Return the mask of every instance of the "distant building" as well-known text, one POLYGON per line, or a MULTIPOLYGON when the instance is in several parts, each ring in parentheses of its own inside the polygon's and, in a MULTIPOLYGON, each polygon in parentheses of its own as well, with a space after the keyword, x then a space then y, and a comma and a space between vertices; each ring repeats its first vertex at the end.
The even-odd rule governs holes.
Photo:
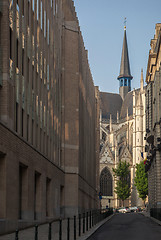
POLYGON ((51 1, 33 0, 0 0, 0 21, 1 25, 0 40, 0 155, 0 234, 37 223, 41 223, 54 218, 74 216, 88 209, 93 209, 98 206, 97 195, 99 168, 99 112, 98 89, 94 87, 93 81, 88 62, 87 52, 83 44, 83 40, 76 15, 73 0, 55 0, 51 1))
POLYGON ((139 163, 143 158, 145 156, 144 151, 145 142, 144 138, 145 134, 145 90, 143 76, 143 72, 141 72, 140 88, 135 90, 131 91, 131 84, 132 76, 130 70, 126 32, 126 26, 124 29, 124 35, 122 53, 120 69, 120 73, 118 77, 119 83, 119 94, 100 92, 100 108, 101 112, 100 117, 100 191, 102 194, 102 198, 101 203, 103 208, 107 205, 111 207, 117 207, 122 205, 121 201, 119 201, 115 192, 114 191, 116 182, 115 181, 112 169, 116 167, 119 161, 127 161, 130 165, 130 174, 128 180, 131 187, 131 195, 129 199, 125 201, 125 206, 130 206, 141 205, 142 203, 138 196, 134 185, 135 169, 136 163, 139 163))
POLYGON ((148 186, 149 184, 148 190, 149 208, 153 217, 160 218, 161 210, 161 23, 157 23, 155 28, 155 32, 154 39, 152 39, 150 44, 151 48, 149 53, 149 57, 148 61, 146 79, 147 84, 146 99, 146 149, 147 153, 146 170, 148 173, 148 186))

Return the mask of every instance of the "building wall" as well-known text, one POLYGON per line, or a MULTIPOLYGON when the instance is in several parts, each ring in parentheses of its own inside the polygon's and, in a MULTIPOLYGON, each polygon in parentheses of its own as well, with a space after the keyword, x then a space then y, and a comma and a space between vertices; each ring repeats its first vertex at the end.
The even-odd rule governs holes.
POLYGON ((68 217, 88 209, 97 208, 98 170, 98 140, 99 104, 88 62, 87 52, 84 46, 74 6, 73 0, 55 0, 51 1, 31 0, 22 1, 2 0, 0 4, 0 22, 1 26, 0 41, 0 134, 0 193, 0 216, 1 220, 0 234, 37 223, 60 217, 68 217))
POLYGON ((155 215, 155 217, 159 217, 161 210, 161 163, 160 158, 161 160, 161 147, 160 142, 161 134, 161 121, 160 123, 161 115, 161 110, 160 112, 161 102, 160 92, 161 86, 161 69, 160 65, 161 57, 161 25, 159 22, 155 27, 155 32, 154 39, 151 40, 151 48, 149 52, 149 56, 147 70, 146 81, 148 85, 146 95, 146 134, 147 156, 146 169, 148 173, 148 183, 149 185, 148 189, 149 197, 148 195, 149 201, 149 209, 151 209, 151 213, 155 215))
POLYGON ((84 46, 83 40, 78 21, 74 9, 72 5, 68 5, 65 0, 63 4, 64 13, 65 11, 63 26, 63 63, 62 67, 63 71, 62 78, 62 92, 63 96, 62 101, 62 119, 64 127, 62 130, 62 158, 64 163, 64 167, 66 175, 65 200, 65 214, 70 215, 77 214, 78 212, 82 212, 86 209, 95 208, 97 205, 97 183, 96 176, 97 170, 96 168, 98 160, 98 153, 96 157, 96 147, 98 147, 96 136, 98 134, 96 131, 99 117, 97 109, 94 85, 88 62, 88 53, 84 46))

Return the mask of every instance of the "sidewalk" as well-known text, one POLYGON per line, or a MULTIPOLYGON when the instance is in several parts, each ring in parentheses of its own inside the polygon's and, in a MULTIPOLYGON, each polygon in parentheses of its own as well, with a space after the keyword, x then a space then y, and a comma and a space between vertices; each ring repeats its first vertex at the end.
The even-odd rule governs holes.
POLYGON ((155 222, 160 225, 161 225, 161 221, 160 221, 157 219, 153 217, 151 217, 149 212, 145 211, 144 211, 140 213, 146 217, 148 217, 155 222))
MULTIPOLYGON (((80 238, 78 235, 78 227, 77 230, 77 240, 86 240, 90 236, 101 226, 107 221, 111 219, 114 214, 113 214, 110 216, 98 223, 94 226, 87 232, 85 232, 80 238)), ((35 228, 33 227, 27 229, 19 231, 18 240, 34 240, 35 238, 35 228)), ((38 240, 48 240, 48 224, 44 224, 39 226, 38 236, 38 240)), ((56 223, 54 223, 52 227, 52 240, 59 240, 59 226, 58 222, 56 223)), ((15 240, 15 233, 11 233, 6 235, 0 236, 0 240, 15 240)), ((67 240, 67 236, 66 225, 62 226, 62 240, 67 240)), ((70 240, 73 240, 74 238, 73 232, 71 228, 70 235, 70 240)))

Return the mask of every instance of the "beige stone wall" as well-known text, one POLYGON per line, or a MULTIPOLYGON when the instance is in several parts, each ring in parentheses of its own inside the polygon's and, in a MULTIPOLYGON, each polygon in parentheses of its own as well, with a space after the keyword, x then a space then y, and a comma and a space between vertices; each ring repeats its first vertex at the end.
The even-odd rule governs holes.
POLYGON ((160 119, 161 113, 160 109, 161 105, 160 91, 161 81, 161 69, 160 65, 161 57, 161 45, 160 41, 161 27, 161 23, 157 23, 155 28, 155 32, 154 39, 151 40, 151 49, 150 49, 148 62, 146 79, 147 85, 148 83, 146 94, 146 125, 147 133, 146 131, 147 156, 148 160, 146 165, 148 172, 148 178, 149 188, 148 186, 149 194, 148 198, 149 200, 149 208, 155 209, 155 211, 160 211, 161 205, 161 166, 160 162, 161 154, 160 145, 161 130, 160 119), (154 154, 152 156, 151 152, 152 148, 154 150, 154 154))

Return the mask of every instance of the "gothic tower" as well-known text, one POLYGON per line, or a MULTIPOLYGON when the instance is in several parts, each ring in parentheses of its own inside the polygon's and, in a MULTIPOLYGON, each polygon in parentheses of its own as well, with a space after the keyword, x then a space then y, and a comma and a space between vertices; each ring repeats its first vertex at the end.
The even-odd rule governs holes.
POLYGON ((120 69, 120 73, 117 79, 119 80, 119 91, 121 98, 122 96, 123 101, 125 97, 128 92, 131 91, 131 81, 133 77, 131 75, 130 71, 130 67, 128 53, 127 39, 126 34, 126 26, 124 26, 124 35, 123 44, 122 53, 120 69))

